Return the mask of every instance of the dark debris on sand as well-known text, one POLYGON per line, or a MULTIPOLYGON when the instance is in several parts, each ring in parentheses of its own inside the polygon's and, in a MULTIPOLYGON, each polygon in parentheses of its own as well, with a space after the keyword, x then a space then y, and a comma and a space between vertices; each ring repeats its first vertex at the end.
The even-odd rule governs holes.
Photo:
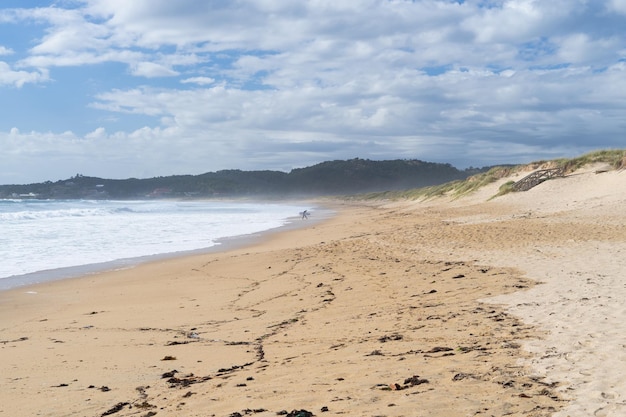
POLYGON ((120 411, 125 407, 130 405, 130 403, 126 402, 120 402, 110 409, 102 414, 100 415, 103 417, 111 415, 116 413, 120 411))
POLYGON ((299 410, 293 410, 290 412, 288 412, 284 410, 277 413, 277 415, 284 415, 287 417, 312 417, 315 415, 311 412, 303 409, 299 410))

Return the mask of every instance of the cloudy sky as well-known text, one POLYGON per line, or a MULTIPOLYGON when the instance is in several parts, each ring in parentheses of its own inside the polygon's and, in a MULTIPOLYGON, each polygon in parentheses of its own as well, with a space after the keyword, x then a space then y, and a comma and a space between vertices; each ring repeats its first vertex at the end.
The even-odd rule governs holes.
POLYGON ((414 159, 450 163, 459 168, 575 156, 599 148, 626 148, 626 0, 111 0, 1 0, 0 15, 0 185, 64 179, 77 174, 110 178, 147 177, 176 174, 196 174, 230 168, 288 170, 334 159, 414 159))

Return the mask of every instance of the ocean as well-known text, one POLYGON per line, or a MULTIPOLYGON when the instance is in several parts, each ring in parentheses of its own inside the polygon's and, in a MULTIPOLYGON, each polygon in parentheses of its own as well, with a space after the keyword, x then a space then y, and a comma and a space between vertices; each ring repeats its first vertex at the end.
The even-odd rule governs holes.
POLYGON ((62 200, 0 200, 0 290, 56 279, 78 276, 101 270, 128 267, 151 257, 171 255, 217 247, 222 239, 259 233, 300 221, 299 212, 310 207, 291 204, 240 202, 146 200, 141 201, 62 200))

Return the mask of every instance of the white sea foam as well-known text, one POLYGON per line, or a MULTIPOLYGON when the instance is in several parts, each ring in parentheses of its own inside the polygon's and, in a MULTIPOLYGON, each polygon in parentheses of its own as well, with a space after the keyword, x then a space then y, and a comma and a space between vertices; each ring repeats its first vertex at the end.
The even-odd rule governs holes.
POLYGON ((61 200, 0 200, 0 262, 0 290, 21 284, 19 277, 39 272, 126 259, 213 247, 222 238, 256 233, 278 227, 287 223, 289 218, 296 216, 304 207, 286 204, 241 203, 205 201, 123 201, 61 200))

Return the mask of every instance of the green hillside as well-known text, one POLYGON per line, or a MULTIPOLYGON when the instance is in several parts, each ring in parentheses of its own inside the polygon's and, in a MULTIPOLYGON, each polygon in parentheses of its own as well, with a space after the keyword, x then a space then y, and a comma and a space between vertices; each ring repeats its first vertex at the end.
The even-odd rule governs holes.
POLYGON ((357 159, 329 161, 304 168, 295 169, 288 173, 277 171, 257 171, 225 170, 197 175, 182 175, 141 179, 132 178, 120 180, 99 178, 80 175, 61 181, 21 185, 0 185, 0 198, 97 198, 106 199, 161 198, 214 198, 237 197, 260 197, 279 198, 362 193, 423 187, 464 179, 486 169, 459 170, 448 164, 434 163, 417 160, 399 160, 377 161, 357 159))

